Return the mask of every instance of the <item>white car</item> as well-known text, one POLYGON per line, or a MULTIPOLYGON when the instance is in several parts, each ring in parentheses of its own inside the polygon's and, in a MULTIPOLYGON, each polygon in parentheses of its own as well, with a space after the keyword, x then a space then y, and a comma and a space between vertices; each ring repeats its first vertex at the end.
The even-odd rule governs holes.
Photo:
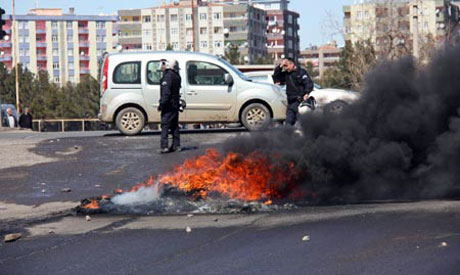
MULTIPOLYGON (((315 83, 313 91, 309 94, 316 100, 316 108, 321 109, 325 112, 332 113, 340 113, 343 109, 345 107, 359 98, 360 94, 356 92, 347 90, 340 89, 324 88, 315 83)), ((244 73, 247 77, 255 82, 266 83, 274 84, 272 76, 273 72, 271 71, 255 71, 244 73)), ((285 90, 285 86, 281 88, 285 90)))
POLYGON ((249 130, 257 130, 266 128, 272 120, 281 121, 285 119, 287 102, 285 93, 278 87, 264 83, 253 82, 237 69, 225 60, 209 54, 172 51, 167 51, 151 52, 116 53, 106 55, 101 70, 101 93, 99 119, 106 123, 115 123, 120 131, 126 135, 134 135, 140 133, 147 123, 159 123, 161 119, 160 113, 157 109, 160 97, 160 81, 162 76, 161 65, 164 59, 176 59, 180 68, 179 73, 182 79, 181 90, 182 97, 186 102, 187 107, 179 117, 180 123, 241 123, 249 130))

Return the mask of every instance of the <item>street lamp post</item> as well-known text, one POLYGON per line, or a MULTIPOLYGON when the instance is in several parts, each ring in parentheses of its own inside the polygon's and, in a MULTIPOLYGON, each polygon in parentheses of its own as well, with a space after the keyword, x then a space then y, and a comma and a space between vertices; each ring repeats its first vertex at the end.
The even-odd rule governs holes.
POLYGON ((13 30, 12 28, 13 34, 13 39, 12 43, 13 47, 13 63, 15 67, 15 76, 16 108, 18 114, 20 111, 19 89, 19 78, 18 65, 18 61, 17 59, 19 46, 18 43, 18 36, 16 24, 15 11, 15 0, 12 0, 12 24, 13 30))

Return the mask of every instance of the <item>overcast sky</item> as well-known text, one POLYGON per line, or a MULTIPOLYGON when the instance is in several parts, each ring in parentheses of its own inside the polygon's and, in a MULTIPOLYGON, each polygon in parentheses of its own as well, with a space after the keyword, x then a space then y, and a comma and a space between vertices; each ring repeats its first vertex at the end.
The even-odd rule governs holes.
MULTIPOLYGON (((339 44, 343 44, 343 39, 341 35, 331 35, 338 30, 336 27, 331 27, 330 21, 334 21, 341 24, 343 16, 342 11, 342 7, 353 2, 353 0, 291 0, 289 9, 300 13, 300 41, 302 49, 310 45, 317 45, 326 43, 332 39, 337 40, 339 44)), ((40 8, 61 8, 67 11, 69 7, 75 7, 76 14, 98 14, 102 13, 109 14, 116 14, 118 9, 141 8, 151 7, 169 1, 153 0, 137 0, 133 1, 121 0, 57 0, 16 0, 16 14, 25 14, 29 9, 35 8, 37 4, 40 8)), ((12 7, 12 0, 2 0, 0 4, 5 9, 7 13, 11 13, 12 7)))

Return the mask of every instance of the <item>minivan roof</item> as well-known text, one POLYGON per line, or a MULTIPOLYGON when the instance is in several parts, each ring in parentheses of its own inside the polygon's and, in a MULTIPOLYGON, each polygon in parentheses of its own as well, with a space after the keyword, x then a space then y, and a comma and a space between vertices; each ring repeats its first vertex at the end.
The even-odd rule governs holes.
POLYGON ((218 56, 205 53, 198 52, 178 51, 138 51, 134 52, 126 52, 112 53, 108 55, 113 56, 118 56, 135 55, 139 56, 140 55, 152 55, 156 54, 167 55, 171 55, 175 57, 175 59, 178 59, 179 57, 184 55, 189 56, 204 57, 209 58, 213 58, 218 59, 219 57, 218 56))

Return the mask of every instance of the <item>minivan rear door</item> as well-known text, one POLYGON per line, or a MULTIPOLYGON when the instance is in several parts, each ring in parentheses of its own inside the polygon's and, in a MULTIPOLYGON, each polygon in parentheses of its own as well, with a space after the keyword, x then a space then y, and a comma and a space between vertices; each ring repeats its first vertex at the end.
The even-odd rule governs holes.
POLYGON ((187 121, 201 122, 206 121, 230 121, 232 117, 235 108, 236 94, 234 91, 234 86, 230 86, 225 83, 225 76, 228 72, 220 66, 206 61, 188 61, 186 65, 186 81, 185 98, 187 105, 185 113, 187 121))

